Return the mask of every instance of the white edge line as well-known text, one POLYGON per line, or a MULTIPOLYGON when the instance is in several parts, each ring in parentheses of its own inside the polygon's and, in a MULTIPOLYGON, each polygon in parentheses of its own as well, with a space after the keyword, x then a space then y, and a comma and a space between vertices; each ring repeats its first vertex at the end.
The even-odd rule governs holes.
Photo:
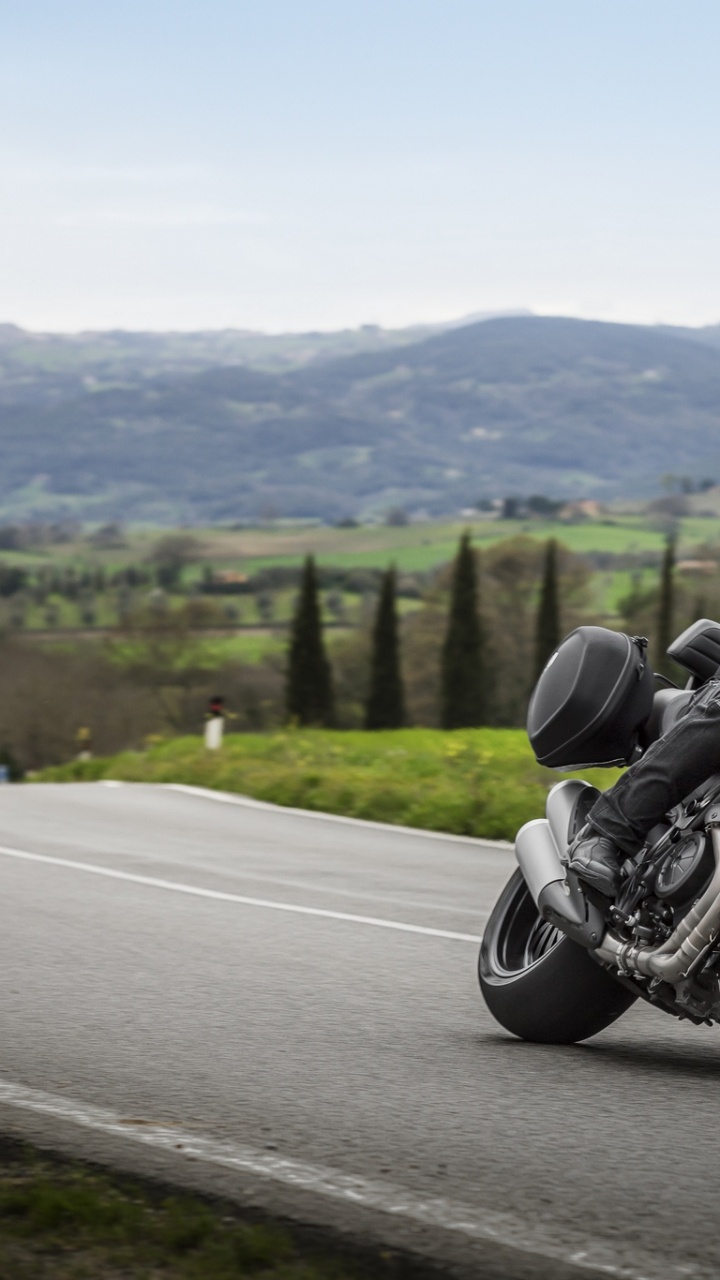
POLYGON ((235 894, 122 871, 89 863, 0 846, 0 855, 22 860, 52 865, 162 890, 219 901, 289 913, 323 918, 432 937, 480 944, 480 936, 390 920, 334 911, 235 894))
POLYGON ((238 794, 219 791, 186 784, 161 783, 153 784, 124 783, 119 780, 105 779, 100 781, 101 786, 150 785, 218 802, 231 804, 305 818, 357 826, 382 831, 388 834, 400 834, 431 839, 464 843, 476 846, 480 845, 510 851, 515 847, 511 842, 456 834, 399 825, 329 813, 279 805, 238 794))
POLYGON ((547 1228, 532 1226, 518 1215, 486 1209, 438 1197, 429 1197, 380 1179, 370 1179, 226 1141, 120 1115, 113 1111, 0 1079, 0 1104, 45 1116, 140 1145, 163 1150, 188 1161, 200 1161, 401 1219, 448 1231, 476 1241, 484 1241, 605 1274, 620 1280, 660 1280, 680 1274, 677 1268, 658 1270, 659 1259, 646 1258, 642 1274, 615 1261, 617 1255, 611 1242, 583 1237, 577 1232, 549 1224, 547 1228))

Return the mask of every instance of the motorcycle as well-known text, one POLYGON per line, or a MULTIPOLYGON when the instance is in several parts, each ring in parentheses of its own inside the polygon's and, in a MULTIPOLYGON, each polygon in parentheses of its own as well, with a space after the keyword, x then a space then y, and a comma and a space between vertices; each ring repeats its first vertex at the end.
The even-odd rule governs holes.
MULTIPOLYGON (((559 1044, 579 1042, 611 1025, 638 999, 697 1025, 720 1021, 720 773, 687 796, 647 837, 644 846, 622 863, 622 884, 612 902, 585 886, 568 866, 568 849, 600 792, 588 782, 570 778, 555 785, 548 793, 545 818, 527 822, 517 834, 515 849, 518 866, 492 911, 483 936, 479 960, 479 984, 490 1013, 509 1032, 528 1041, 559 1044)), ((660 687, 647 661, 647 640, 597 627, 580 627, 565 638, 549 659, 532 694, 528 712, 528 735, 538 763, 564 771, 632 763, 669 729, 700 688, 717 674, 720 663, 720 624, 704 618, 683 632, 668 649, 669 656, 689 673, 686 688, 660 687)))

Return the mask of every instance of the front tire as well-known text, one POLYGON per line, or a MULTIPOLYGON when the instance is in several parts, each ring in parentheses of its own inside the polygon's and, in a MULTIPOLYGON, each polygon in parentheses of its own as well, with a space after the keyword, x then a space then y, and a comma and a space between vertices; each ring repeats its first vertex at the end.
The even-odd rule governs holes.
POLYGON ((507 884, 493 910, 484 933, 479 960, 479 978, 482 994, 493 1017, 508 1031, 522 1039, 541 1043, 566 1044, 578 1042, 596 1034, 620 1017, 638 998, 597 964, 586 951, 540 917, 519 868, 507 884))

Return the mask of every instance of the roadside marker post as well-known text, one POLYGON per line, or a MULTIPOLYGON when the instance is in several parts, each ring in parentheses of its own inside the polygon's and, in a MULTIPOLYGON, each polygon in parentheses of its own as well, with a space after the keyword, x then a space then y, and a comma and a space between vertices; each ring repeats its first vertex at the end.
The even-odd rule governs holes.
POLYGON ((220 695, 210 700, 206 715, 205 732, 205 747, 209 750, 218 750, 222 746, 224 726, 224 699, 220 695))

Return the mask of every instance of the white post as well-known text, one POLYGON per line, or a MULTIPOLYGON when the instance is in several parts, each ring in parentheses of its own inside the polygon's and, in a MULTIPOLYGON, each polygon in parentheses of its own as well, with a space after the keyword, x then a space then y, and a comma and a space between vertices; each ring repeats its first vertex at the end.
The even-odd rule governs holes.
POLYGON ((209 750, 218 750, 222 745, 224 721, 224 716, 214 716, 206 719, 205 730, 205 747, 209 750))

